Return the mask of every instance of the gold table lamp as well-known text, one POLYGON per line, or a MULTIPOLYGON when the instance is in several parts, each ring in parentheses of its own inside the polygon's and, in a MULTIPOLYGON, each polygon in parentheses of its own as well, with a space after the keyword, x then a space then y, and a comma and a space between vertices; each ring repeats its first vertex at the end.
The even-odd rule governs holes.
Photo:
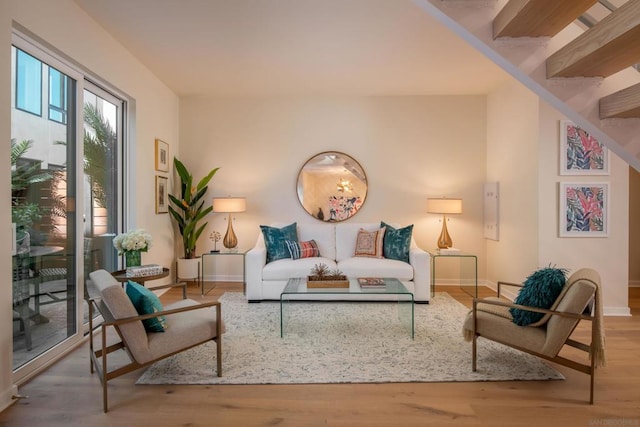
POLYGON ((427 213, 443 214, 442 222, 443 222, 441 233, 438 240, 438 248, 442 249, 451 248, 452 246, 452 240, 448 232, 446 223, 447 221, 446 214, 462 214, 462 199, 446 198, 427 198, 427 213))
POLYGON ((242 197, 223 197, 221 198, 213 198, 212 207, 213 205, 213 212, 220 213, 224 213, 228 214, 228 228, 223 240, 223 245, 229 250, 236 248, 238 241, 232 226, 232 213, 246 212, 246 198, 242 197))

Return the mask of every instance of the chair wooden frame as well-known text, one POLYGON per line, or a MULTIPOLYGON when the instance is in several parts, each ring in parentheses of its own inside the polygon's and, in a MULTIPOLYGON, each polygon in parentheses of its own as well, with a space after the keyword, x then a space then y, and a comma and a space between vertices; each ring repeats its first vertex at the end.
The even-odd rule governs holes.
MULTIPOLYGON (((204 303, 196 305, 119 319, 114 319, 107 307, 98 296, 90 296, 88 300, 89 311, 90 351, 90 373, 97 372, 103 388, 103 409, 106 414, 108 410, 108 396, 107 389, 108 381, 133 371, 150 365, 158 361, 209 341, 208 339, 193 344, 145 363, 140 363, 136 361, 128 350, 126 341, 120 332, 119 326, 127 323, 140 321, 146 319, 211 307, 216 307, 216 337, 212 340, 216 342, 217 376, 222 377, 222 326, 221 305, 219 301, 204 303), (107 355, 121 349, 125 350, 131 360, 129 364, 109 370, 107 360, 107 355), (93 324, 94 304, 104 319, 100 326, 101 332, 101 344, 99 349, 94 349, 94 328, 93 324), (108 327, 113 327, 120 338, 120 342, 107 346, 107 331, 108 327)), ((180 283, 154 287, 153 290, 183 286, 183 298, 186 298, 186 283, 180 283)))
MULTIPOLYGON (((505 301, 499 301, 474 298, 472 310, 473 316, 472 362, 472 371, 476 373, 477 367, 477 339, 480 335, 477 331, 477 309, 478 303, 521 309, 538 313, 550 314, 578 320, 569 334, 563 346, 566 345, 590 353, 592 344, 587 344, 571 339, 570 337, 577 326, 580 320, 591 321, 591 343, 595 342, 596 336, 596 331, 593 325, 594 315, 586 316, 588 315, 563 312, 516 304, 505 301)), ((548 356, 531 350, 514 345, 510 343, 493 337, 488 339, 546 360, 550 361, 586 374, 590 376, 590 394, 589 403, 594 404, 595 366, 595 360, 592 356, 589 364, 583 363, 562 357, 558 355, 561 350, 553 357, 548 356)), ((499 281, 497 284, 497 297, 501 296, 501 286, 508 286, 523 287, 523 285, 514 283, 499 281)))

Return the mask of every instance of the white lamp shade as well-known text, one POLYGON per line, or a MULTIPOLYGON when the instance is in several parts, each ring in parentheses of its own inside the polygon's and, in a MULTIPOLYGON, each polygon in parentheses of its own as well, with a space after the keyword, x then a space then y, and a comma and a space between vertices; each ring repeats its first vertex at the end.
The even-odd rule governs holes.
POLYGON ((213 198, 213 212, 222 213, 229 213, 246 212, 246 198, 243 197, 239 198, 226 197, 224 198, 213 198))
POLYGON ((458 214, 462 213, 462 199, 446 198, 428 198, 427 203, 427 213, 446 214, 458 214))

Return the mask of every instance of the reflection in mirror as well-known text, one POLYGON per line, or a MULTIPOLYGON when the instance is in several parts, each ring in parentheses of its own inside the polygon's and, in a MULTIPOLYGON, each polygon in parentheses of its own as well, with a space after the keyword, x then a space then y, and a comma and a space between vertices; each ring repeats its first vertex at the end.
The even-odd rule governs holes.
POLYGON ((367 193, 367 180, 363 169, 357 161, 344 153, 336 152, 323 152, 309 159, 303 166, 298 174, 297 187, 298 198, 305 211, 317 219, 324 221, 338 222, 346 220, 356 214, 364 203, 367 193))

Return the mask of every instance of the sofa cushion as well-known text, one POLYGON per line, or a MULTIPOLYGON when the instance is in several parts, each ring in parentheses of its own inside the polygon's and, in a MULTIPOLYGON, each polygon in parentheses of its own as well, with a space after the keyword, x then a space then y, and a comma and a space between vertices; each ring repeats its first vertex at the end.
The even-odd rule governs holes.
POLYGON ((348 277, 352 278, 359 277, 369 277, 396 278, 400 280, 413 280, 414 269, 411 265, 398 260, 384 259, 377 259, 365 257, 352 257, 338 262, 337 268, 341 271, 348 277))
POLYGON ((356 238, 356 245, 354 251, 354 256, 360 257, 383 258, 383 243, 385 228, 383 227, 374 231, 367 231, 363 229, 360 229, 356 238))
POLYGON ((380 226, 386 228, 383 243, 383 254, 385 258, 393 259, 409 263, 409 252, 411 243, 413 224, 402 228, 396 228, 382 221, 380 226))
MULTIPOLYGON (((137 283, 130 280, 125 284, 125 292, 130 299, 138 314, 143 315, 163 311, 163 307, 159 299, 152 291, 137 283)), ((146 330, 152 332, 164 332, 167 326, 166 320, 164 316, 159 316, 152 318, 143 320, 142 322, 146 330)))
POLYGON ((296 222, 281 228, 262 225, 260 227, 262 231, 267 251, 267 257, 266 262, 269 263, 281 259, 290 257, 289 252, 285 243, 285 240, 298 241, 297 228, 296 222))
MULTIPOLYGON (((550 309, 560 294, 566 282, 566 276, 567 270, 549 267, 535 271, 527 277, 518 295, 514 301, 515 304, 539 308, 550 309)), ((510 310, 514 323, 521 326, 525 326, 536 323, 544 317, 544 313, 538 313, 516 308, 511 308, 510 310)))
POLYGON ((335 270, 337 267, 335 261, 321 257, 314 257, 310 258, 302 258, 297 260, 293 260, 289 258, 277 260, 266 265, 262 271, 262 280, 288 280, 289 278, 306 277, 310 274, 311 269, 317 264, 322 263, 328 266, 330 270, 335 270))
POLYGON ((285 242, 290 254, 290 258, 296 260, 296 259, 314 257, 320 257, 320 252, 316 243, 314 240, 297 242, 296 241, 286 240, 285 242))
POLYGON ((314 240, 316 243, 322 257, 331 259, 335 259, 336 255, 336 245, 335 228, 334 224, 328 223, 322 223, 316 221, 316 223, 302 223, 298 222, 298 241, 305 241, 314 240))

